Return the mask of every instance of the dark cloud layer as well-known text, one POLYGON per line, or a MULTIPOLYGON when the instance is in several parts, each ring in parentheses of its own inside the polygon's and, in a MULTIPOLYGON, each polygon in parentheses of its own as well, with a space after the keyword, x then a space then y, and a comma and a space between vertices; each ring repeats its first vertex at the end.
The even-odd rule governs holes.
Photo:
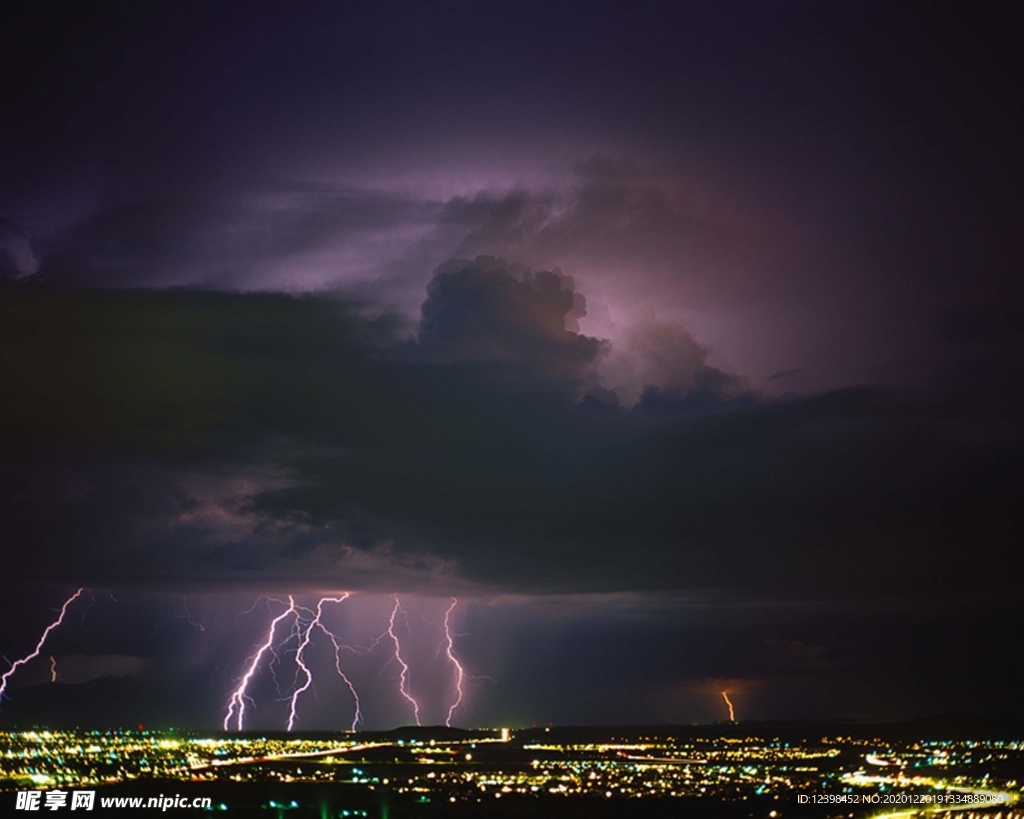
POLYGON ((524 365, 540 376, 553 379, 582 379, 592 370, 602 350, 601 341, 578 333, 578 319, 586 313, 586 302, 582 294, 575 292, 573 281, 557 272, 543 271, 534 274, 528 269, 516 270, 500 260, 479 257, 475 262, 453 260, 437 270, 427 289, 418 335, 419 346, 428 356, 450 362, 487 362, 491 364, 512 363, 524 365))
POLYGON ((780 402, 737 391, 732 377, 704 365, 688 384, 671 389, 648 386, 636 406, 623 408, 586 373, 601 353, 601 343, 565 329, 561 320, 583 306, 570 281, 553 273, 514 273, 491 259, 442 267, 429 288, 418 341, 381 344, 381 332, 343 303, 320 297, 153 292, 68 291, 21 285, 5 288, 3 327, 7 400, 4 404, 6 508, 22 570, 30 570, 47 553, 46 572, 66 576, 262 582, 278 577, 339 583, 464 584, 507 590, 716 590, 736 593, 873 598, 953 592, 961 581, 965 550, 1010 578, 1017 571, 1021 440, 1013 407, 979 392, 999 384, 988 377, 912 394, 864 387, 780 402))
POLYGON ((392 194, 291 184, 204 184, 192 183, 113 192, 96 212, 70 228, 48 238, 38 275, 49 282, 80 286, 131 287, 184 285, 219 288, 308 290, 353 283, 379 272, 389 259, 384 242, 430 226, 437 207, 429 202, 415 202, 392 194))

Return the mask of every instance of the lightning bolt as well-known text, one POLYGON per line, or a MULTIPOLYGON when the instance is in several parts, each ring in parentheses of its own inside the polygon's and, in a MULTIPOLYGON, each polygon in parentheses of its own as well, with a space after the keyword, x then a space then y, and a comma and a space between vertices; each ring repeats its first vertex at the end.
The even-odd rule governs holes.
POLYGON ((351 728, 354 731, 362 721, 362 715, 360 701, 357 691, 349 678, 345 675, 340 666, 340 651, 345 647, 340 644, 335 634, 324 627, 321 622, 319 627, 328 637, 331 641, 334 648, 335 660, 335 668, 337 673, 349 689, 354 701, 354 713, 351 728))
POLYGON ((400 644, 395 629, 395 620, 400 610, 400 599, 395 595, 395 605, 390 617, 387 633, 392 639, 394 646, 394 658, 401 668, 399 689, 402 696, 412 704, 414 712, 415 721, 417 726, 421 725, 419 713, 419 704, 410 694, 408 685, 409 667, 400 655, 400 644))
POLYGON ((51 683, 57 682, 56 662, 55 657, 52 655, 49 656, 50 663, 51 683))
POLYGON ((80 588, 68 599, 64 603, 57 619, 46 628, 39 640, 33 652, 11 664, 10 668, 0 677, 0 701, 3 700, 8 683, 10 679, 20 666, 24 665, 39 656, 46 641, 52 631, 62 624, 67 610, 71 603, 82 595, 84 589, 80 588))
POLYGON ((450 727, 455 710, 461 704, 464 692, 462 686, 464 675, 464 670, 453 651, 453 637, 450 627, 450 616, 458 602, 453 596, 452 601, 445 614, 444 623, 446 654, 455 671, 455 681, 456 699, 449 709, 445 725, 450 727))
POLYGON ((264 655, 269 651, 273 654, 273 646, 277 625, 292 615, 298 618, 298 614, 293 596, 289 595, 288 599, 289 605, 287 609, 272 620, 265 639, 251 658, 238 686, 231 695, 223 724, 224 730, 229 730, 233 718, 236 723, 236 730, 243 730, 245 708, 247 697, 247 689, 264 655))
POLYGON ((189 610, 187 603, 187 599, 183 596, 182 600, 185 613, 184 617, 188 625, 198 628, 201 632, 205 632, 205 626, 194 618, 189 610))
MULTIPOLYGON (((288 634, 281 639, 276 645, 271 645, 268 650, 272 658, 267 667, 273 680, 274 686, 279 696, 283 698, 280 682, 275 667, 280 667, 282 663, 280 652, 285 654, 284 647, 294 640, 301 643, 302 633, 302 615, 306 613, 310 617, 314 617, 314 612, 306 607, 294 603, 296 611, 295 619, 292 623, 288 634)), ((277 598, 265 598, 268 608, 271 612, 270 605, 271 601, 284 604, 285 600, 277 598)), ((300 669, 296 665, 292 686, 297 686, 300 673, 300 669)))
POLYGON ((727 692, 723 691, 721 694, 727 706, 729 713, 729 718, 730 722, 736 722, 734 707, 729 698, 727 692))
MULTIPOLYGON (((82 624, 84 625, 86 616, 89 610, 94 606, 96 601, 95 596, 89 593, 90 601, 87 606, 83 609, 82 614, 82 624)), ((108 592, 105 593, 113 600, 113 596, 108 592)))
POLYGON ((187 598, 182 597, 182 601, 185 614, 180 614, 172 615, 166 618, 159 623, 147 639, 154 638, 165 624, 175 620, 183 620, 189 625, 199 629, 200 632, 205 632, 205 626, 194 618, 190 612, 187 603, 187 598))
POLYGON ((266 603, 269 610, 269 603, 274 602, 283 603, 284 601, 280 598, 265 596, 259 596, 256 600, 249 608, 238 613, 235 617, 239 617, 247 615, 253 612, 260 603, 266 603))
POLYGON ((305 681, 299 686, 295 687, 291 696, 289 717, 286 726, 286 730, 291 731, 295 723, 297 703, 300 695, 312 685, 312 675, 305 663, 303 655, 306 648, 310 643, 313 627, 318 621, 322 613, 322 601, 318 604, 315 617, 311 620, 304 632, 300 632, 300 639, 295 657, 297 667, 296 674, 296 682, 299 674, 304 675, 305 681))
POLYGON ((346 592, 339 597, 324 597, 318 601, 315 613, 302 633, 295 658, 299 670, 296 674, 301 674, 306 678, 301 686, 296 687, 292 693, 287 730, 292 730, 296 720, 296 712, 299 696, 312 685, 312 675, 304 660, 304 652, 310 643, 313 630, 317 628, 333 642, 336 671, 351 693, 354 701, 355 711, 352 726, 353 731, 362 719, 359 697, 353 684, 340 667, 340 652, 342 648, 336 635, 325 626, 322 619, 324 603, 340 603, 349 598, 351 594, 346 592))

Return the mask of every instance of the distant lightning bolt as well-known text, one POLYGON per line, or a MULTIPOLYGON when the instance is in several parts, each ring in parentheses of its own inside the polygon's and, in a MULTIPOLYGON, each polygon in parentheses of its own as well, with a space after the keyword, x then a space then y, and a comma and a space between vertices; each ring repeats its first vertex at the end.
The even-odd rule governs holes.
MULTIPOLYGON (((82 622, 84 626, 86 616, 89 610, 94 606, 96 601, 95 596, 89 593, 90 601, 87 606, 83 609, 82 614, 82 622)), ((109 596, 113 599, 112 595, 109 596)), ((105 593, 109 595, 109 592, 105 593)))
POLYGON ((339 597, 324 597, 318 601, 315 613, 302 634, 295 658, 299 671, 305 678, 303 684, 295 688, 292 695, 287 730, 292 731, 296 718, 296 710, 299 696, 312 685, 312 675, 304 660, 304 652, 310 643, 313 629, 317 628, 330 639, 334 647, 336 671, 348 688, 353 697, 355 710, 352 726, 353 731, 362 719, 359 697, 353 684, 340 668, 340 652, 342 648, 336 635, 322 623, 323 607, 325 603, 340 603, 349 598, 351 594, 346 592, 339 597))
POLYGON ((335 660, 335 668, 337 673, 349 689, 354 701, 354 713, 351 728, 354 731, 362 721, 362 716, 360 700, 357 692, 354 686, 348 677, 343 672, 340 665, 340 651, 345 647, 340 644, 337 637, 334 633, 327 629, 320 622, 319 627, 328 637, 331 641, 334 648, 335 660))
POLYGON ((67 610, 71 603, 82 595, 84 589, 80 588, 69 598, 64 603, 57 619, 46 628, 39 640, 33 652, 11 664, 10 668, 0 677, 0 701, 3 700, 9 680, 19 667, 40 656, 43 647, 51 632, 62 623, 67 610))
POLYGON ((455 671, 455 679, 456 699, 449 709, 445 725, 450 727, 455 710, 461 704, 463 697, 463 690, 462 685, 464 677, 464 670, 453 651, 453 637, 450 628, 450 616, 458 602, 453 596, 452 601, 445 614, 444 623, 446 654, 455 671))
POLYGON ((198 628, 201 632, 205 632, 205 626, 194 618, 188 608, 187 600, 184 596, 182 600, 185 613, 184 617, 188 625, 198 628))
POLYGON ((50 663, 51 683, 57 682, 56 662, 55 657, 52 655, 49 656, 50 663))
POLYGON ((272 602, 285 603, 282 599, 274 597, 260 596, 249 608, 240 612, 235 616, 239 617, 247 615, 253 612, 260 603, 266 603, 269 611, 269 603, 272 602))
POLYGON ((273 652, 273 646, 277 625, 292 615, 298 616, 293 596, 288 597, 289 606, 285 611, 272 620, 265 639, 251 659, 248 667, 243 675, 239 684, 229 699, 228 708, 223 724, 224 730, 229 730, 232 719, 236 721, 236 730, 242 730, 247 696, 247 689, 264 655, 269 651, 273 652))
POLYGON ((155 637, 163 626, 168 623, 175 620, 183 620, 189 625, 199 629, 200 632, 205 632, 205 626, 194 618, 189 610, 187 603, 187 598, 182 597, 182 601, 185 613, 170 616, 161 621, 147 638, 148 639, 155 637))
POLYGON ((399 690, 403 697, 409 701, 413 707, 416 725, 420 726, 419 706, 417 701, 411 696, 408 685, 409 667, 400 655, 400 644, 395 629, 395 620, 400 610, 400 600, 396 595, 395 604, 390 617, 387 633, 392 639, 394 646, 394 658, 398 663, 401 669, 399 690))
POLYGON ((721 694, 728 708, 729 714, 729 718, 730 722, 736 722, 735 713, 733 705, 730 700, 727 692, 723 691, 721 694))

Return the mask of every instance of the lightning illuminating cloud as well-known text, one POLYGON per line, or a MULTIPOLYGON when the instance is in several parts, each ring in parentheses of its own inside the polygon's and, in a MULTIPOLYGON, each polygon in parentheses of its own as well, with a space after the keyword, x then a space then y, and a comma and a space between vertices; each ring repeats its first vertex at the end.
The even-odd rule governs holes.
POLYGON ((0 678, 0 703, 3 700, 9 680, 17 670, 21 666, 40 656, 43 647, 51 632, 63 622, 65 615, 70 604, 81 596, 85 589, 80 588, 69 598, 64 603, 57 619, 46 628, 39 640, 33 652, 20 659, 16 660, 7 671, 0 678))

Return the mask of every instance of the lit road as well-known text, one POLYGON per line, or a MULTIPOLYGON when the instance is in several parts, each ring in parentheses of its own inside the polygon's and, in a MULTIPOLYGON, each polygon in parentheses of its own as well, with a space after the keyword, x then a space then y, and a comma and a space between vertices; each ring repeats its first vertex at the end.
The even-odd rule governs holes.
POLYGON ((391 742, 378 742, 349 746, 344 746, 316 751, 274 754, 260 757, 240 757, 236 759, 222 760, 215 760, 209 763, 192 766, 188 769, 195 771, 215 767, 252 764, 293 759, 325 757, 390 746, 396 744, 391 742))

